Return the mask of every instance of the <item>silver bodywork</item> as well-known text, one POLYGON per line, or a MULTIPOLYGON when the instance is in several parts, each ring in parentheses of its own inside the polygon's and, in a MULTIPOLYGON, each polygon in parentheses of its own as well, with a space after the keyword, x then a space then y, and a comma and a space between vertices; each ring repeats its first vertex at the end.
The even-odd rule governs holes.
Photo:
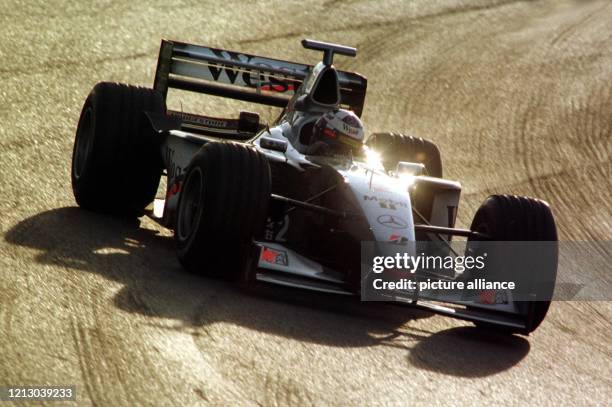
MULTIPOLYGON (((269 162, 289 167, 299 172, 324 166, 332 168, 343 181, 344 187, 358 204, 361 214, 367 221, 371 239, 377 242, 402 241, 402 245, 393 247, 394 253, 403 252, 413 254, 416 238, 414 212, 410 191, 414 185, 424 185, 432 194, 431 210, 427 219, 420 219, 419 223, 446 228, 454 227, 461 189, 458 182, 412 174, 402 174, 401 170, 386 172, 376 155, 367 153, 362 157, 324 157, 308 155, 306 145, 299 140, 304 127, 317 119, 323 113, 342 104, 306 103, 327 71, 335 74, 339 84, 338 96, 349 108, 355 99, 361 104, 353 106, 360 114, 364 99, 349 92, 351 86, 357 89, 358 78, 353 74, 335 71, 333 67, 322 62, 305 70, 304 65, 250 56, 183 44, 178 58, 167 52, 167 44, 163 43, 155 84, 165 92, 172 79, 177 87, 208 93, 222 92, 213 86, 189 81, 191 77, 207 81, 223 81, 239 87, 249 87, 248 92, 237 93, 236 98, 256 100, 261 103, 286 103, 282 114, 272 126, 262 128, 246 141, 267 158, 269 162), (215 64, 221 61, 243 68, 241 76, 224 72, 215 64), (191 63, 189 59, 204 58, 207 65, 201 66, 191 63), (270 80, 272 74, 281 75, 281 79, 270 80), (170 58, 170 67, 164 65, 164 58, 170 58), (282 95, 266 93, 274 89, 282 95)), ((311 258, 286 245, 281 233, 270 239, 253 241, 261 256, 256 261, 254 279, 261 282, 334 294, 351 295, 359 294, 347 284, 346 275, 311 258), (270 261, 264 257, 265 251, 274 251, 283 261, 270 261)), ((203 144, 231 139, 224 123, 206 129, 206 134, 190 130, 199 126, 191 122, 169 130, 158 130, 163 136, 161 151, 167 173, 167 190, 165 200, 156 202, 156 218, 163 224, 172 228, 175 223, 181 183, 191 160, 203 144)), ((402 292, 388 299, 455 317, 521 329, 525 326, 513 301, 502 304, 482 304, 457 298, 449 302, 470 307, 466 309, 426 301, 437 300, 435 293, 419 292, 402 292)), ((450 241, 451 237, 429 232, 427 238, 450 241)), ((401 168, 417 168, 407 163, 401 168)), ((203 118, 202 123, 212 122, 203 118)))

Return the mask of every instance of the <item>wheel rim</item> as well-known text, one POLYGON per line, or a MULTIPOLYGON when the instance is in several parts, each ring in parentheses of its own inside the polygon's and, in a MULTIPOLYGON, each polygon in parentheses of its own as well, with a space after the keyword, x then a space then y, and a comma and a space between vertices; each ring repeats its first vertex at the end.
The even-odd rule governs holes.
POLYGON ((79 179, 84 173, 91 150, 93 138, 93 116, 92 109, 90 106, 84 113, 78 128, 76 140, 76 144, 73 171, 74 175, 76 179, 79 179))
POLYGON ((203 208, 201 200, 203 188, 203 176, 201 170, 196 167, 189 174, 182 189, 182 194, 178 210, 177 229, 177 235, 180 241, 188 241, 194 233, 198 226, 203 208))

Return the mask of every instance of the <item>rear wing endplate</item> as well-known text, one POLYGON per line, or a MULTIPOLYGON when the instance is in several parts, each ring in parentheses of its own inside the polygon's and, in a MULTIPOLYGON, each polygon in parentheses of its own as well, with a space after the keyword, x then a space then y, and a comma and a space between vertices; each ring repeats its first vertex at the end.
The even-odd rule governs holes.
MULTIPOLYGON (((285 107, 302 83, 312 66, 225 50, 166 40, 162 40, 153 88, 159 91, 166 97, 169 88, 191 91, 279 107, 285 107)), ((350 109, 360 116, 363 108, 367 84, 366 78, 356 73, 338 71, 342 106, 350 109)))

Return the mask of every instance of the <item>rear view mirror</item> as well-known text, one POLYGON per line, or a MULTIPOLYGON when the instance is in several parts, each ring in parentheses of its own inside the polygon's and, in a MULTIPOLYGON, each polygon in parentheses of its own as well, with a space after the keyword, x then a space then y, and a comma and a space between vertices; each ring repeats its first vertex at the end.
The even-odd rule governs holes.
POLYGON ((399 176, 404 175, 415 176, 420 175, 424 173, 425 167, 422 163, 418 163, 399 161, 397 165, 395 173, 399 176))
POLYGON ((278 139, 264 136, 259 139, 260 145, 263 148, 284 153, 287 150, 288 144, 286 140, 278 139))

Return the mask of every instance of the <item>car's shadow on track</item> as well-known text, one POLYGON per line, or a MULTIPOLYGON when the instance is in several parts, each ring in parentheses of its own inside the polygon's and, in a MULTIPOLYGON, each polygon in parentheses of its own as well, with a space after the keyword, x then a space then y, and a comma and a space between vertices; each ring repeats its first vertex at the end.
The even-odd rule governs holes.
POLYGON ((321 301, 321 296, 284 291, 283 295, 274 297, 246 295, 229 283, 195 276, 185 272, 176 259, 172 237, 158 235, 157 231, 140 226, 138 221, 127 221, 92 213, 76 208, 60 208, 38 214, 23 221, 7 232, 5 239, 9 243, 38 250, 35 261, 57 266, 64 272, 75 270, 90 272, 121 283, 123 287, 113 300, 115 306, 124 311, 152 317, 176 320, 179 327, 197 335, 199 326, 220 322, 229 322, 256 330, 299 340, 337 347, 394 346, 409 351, 408 361, 414 366, 456 376, 475 377, 490 375, 511 368, 529 353, 529 342, 522 337, 498 335, 467 327, 449 329, 438 332, 431 332, 405 326, 406 322, 431 315, 417 310, 325 298, 321 301))

